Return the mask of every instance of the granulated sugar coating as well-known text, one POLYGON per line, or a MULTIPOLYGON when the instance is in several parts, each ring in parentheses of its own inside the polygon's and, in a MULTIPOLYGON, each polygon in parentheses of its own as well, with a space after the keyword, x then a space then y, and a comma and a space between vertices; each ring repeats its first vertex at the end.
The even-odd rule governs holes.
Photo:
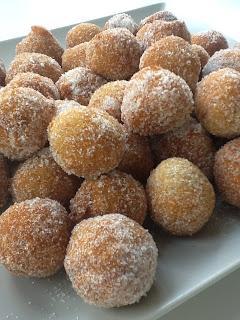
POLYGON ((81 109, 81 105, 77 102, 73 100, 55 100, 55 104, 56 114, 58 114, 62 111, 66 110, 67 108, 74 107, 80 107, 81 109))
POLYGON ((133 75, 138 69, 140 57, 142 52, 140 45, 133 34, 125 28, 115 28, 111 29, 105 30, 94 37, 89 43, 87 47, 86 52, 87 63, 90 68, 96 73, 102 76, 107 79, 112 80, 118 80, 127 79, 133 75))
POLYGON ((73 47, 81 43, 90 41, 94 36, 100 32, 101 32, 101 28, 94 24, 90 23, 81 23, 72 28, 67 34, 66 39, 67 47, 73 47))
POLYGON ((73 69, 79 67, 87 67, 86 60, 86 50, 88 43, 89 42, 85 42, 70 48, 66 49, 63 54, 62 57, 62 67, 65 72, 73 69))
POLYGON ((121 120, 121 106, 125 89, 127 84, 127 81, 123 80, 119 81, 115 81, 111 82, 105 84, 95 91, 91 97, 89 104, 89 107, 93 107, 102 110, 106 111, 120 122, 121 120))
POLYGON ((5 85, 5 80, 6 72, 5 67, 2 60, 0 58, 0 87, 5 85))
POLYGON ((59 43, 50 31, 40 26, 32 26, 31 28, 31 32, 20 42, 16 45, 16 55, 25 52, 32 52, 41 53, 51 57, 54 59, 61 65, 61 57, 63 53, 63 50, 59 43))
POLYGON ((158 20, 170 21, 177 20, 176 16, 171 13, 171 12, 162 10, 164 11, 159 11, 149 16, 148 16, 141 20, 139 27, 139 29, 143 27, 144 25, 148 23, 152 23, 153 21, 158 20))
POLYGON ((210 30, 211 31, 196 33, 197 34, 192 34, 191 38, 191 42, 192 44, 196 44, 202 46, 208 53, 211 56, 217 51, 228 48, 228 44, 226 39, 225 38, 221 33, 216 31, 210 30))
POLYGON ((240 191, 239 187, 240 177, 240 137, 227 143, 216 153, 214 167, 214 172, 215 182, 219 191, 220 191, 222 198, 227 202, 231 204, 240 208, 240 191))
POLYGON ((168 70, 146 67, 134 75, 127 85, 124 95, 121 109, 122 115, 122 120, 128 129, 130 131, 144 136, 164 133, 182 125, 189 117, 193 109, 193 99, 191 90, 183 79, 168 70))
POLYGON ((121 13, 113 16, 105 23, 104 28, 105 29, 120 28, 124 28, 128 29, 131 33, 135 35, 138 29, 138 25, 136 23, 130 15, 125 13, 121 13))
POLYGON ((142 44, 145 49, 149 47, 155 43, 157 41, 168 36, 172 35, 180 37, 189 42, 190 42, 190 34, 184 22, 179 20, 169 21, 159 20, 155 20, 151 23, 148 23, 143 26, 138 32, 136 35, 137 40, 142 44))
POLYGON ((20 165, 16 171, 11 181, 11 191, 13 200, 19 202, 37 197, 44 198, 49 198, 57 201, 66 206, 68 205, 70 200, 75 194, 80 185, 80 179, 74 176, 71 176, 64 172, 58 164, 54 160, 48 148, 44 148, 44 149, 20 165))
POLYGON ((180 158, 169 158, 169 159, 162 161, 155 170, 153 170, 148 180, 147 187, 147 194, 149 199, 149 203, 153 220, 173 235, 181 236, 192 235, 200 230, 209 219, 213 212, 215 205, 215 194, 212 186, 204 174, 194 165, 186 159, 180 158))
POLYGON ((214 71, 225 68, 230 68, 235 69, 235 70, 240 72, 240 50, 238 49, 224 49, 226 50, 221 50, 217 52, 210 58, 208 62, 203 69, 202 73, 204 77, 214 71))
POLYGON ((192 117, 188 122, 181 127, 175 130, 160 136, 153 137, 152 142, 152 148, 158 162, 159 163, 163 160, 173 157, 179 157, 187 159, 199 167, 206 176, 211 179, 213 176, 213 167, 215 151, 216 151, 212 140, 208 134, 202 126, 192 117))
POLYGON ((240 42, 239 42, 235 44, 234 49, 240 49, 240 42))
POLYGON ((143 224, 146 215, 147 207, 147 202, 144 187, 130 175, 117 170, 101 176, 97 179, 93 180, 85 180, 78 191, 75 196, 71 201, 70 210, 71 210, 70 217, 76 224, 83 219, 99 215, 109 214, 117 212, 127 216, 141 224, 143 224))
POLYGON ((203 78, 201 82, 198 84, 195 99, 196 114, 199 120, 202 124, 210 133, 219 137, 230 138, 238 136, 240 132, 240 73, 233 69, 225 68, 214 72, 203 78))
POLYGON ((31 88, 39 92, 47 98, 50 99, 60 99, 60 96, 57 88, 53 81, 50 78, 44 77, 36 73, 31 72, 28 72, 24 73, 19 73, 9 82, 7 86, 12 88, 25 87, 31 88))
POLYGON ((0 262, 10 271, 16 275, 22 276, 39 277, 47 277, 57 272, 62 267, 66 249, 70 235, 70 222, 66 210, 58 202, 48 199, 35 198, 35 199, 25 201, 20 203, 16 203, 8 208, 0 217, 0 262))
POLYGON ((154 168, 154 163, 148 137, 139 136, 138 134, 128 133, 127 141, 126 145, 126 149, 122 159, 118 167, 118 169, 132 175, 136 179, 140 181, 145 184, 146 181, 150 174, 150 171, 154 168))
POLYGON ((200 60, 201 66, 202 69, 207 63, 210 57, 207 51, 201 46, 196 44, 192 44, 192 48, 195 52, 196 53, 198 54, 200 60))
POLYGON ((47 99, 40 93, 30 88, 18 87, 20 88, 5 88, 0 91, 0 152, 7 157, 13 160, 22 160, 29 157, 42 148, 43 148, 47 141, 47 128, 54 114, 55 110, 53 101, 47 99))
POLYGON ((200 59, 197 53, 193 50, 191 45, 180 37, 172 36, 168 36, 156 42, 150 47, 145 51, 141 58, 140 63, 140 69, 147 67, 159 67, 170 70, 184 79, 192 90, 194 93, 201 69, 200 59))
POLYGON ((14 78, 16 74, 26 72, 33 72, 49 78, 56 82, 62 74, 62 70, 59 64, 55 60, 48 56, 43 54, 37 53, 22 53, 17 55, 11 63, 6 75, 6 83, 8 83, 14 78))
POLYGON ((108 172, 117 167, 123 156, 125 150, 126 134, 124 127, 114 118, 106 112, 82 106, 72 106, 62 110, 58 114, 51 123, 48 129, 49 142, 55 161, 61 166, 63 170, 70 174, 74 174, 78 176, 87 178, 99 176, 100 174, 108 172))
POLYGON ((1 180, 0 187, 0 208, 4 207, 8 199, 9 191, 8 192, 9 184, 9 175, 7 163, 5 158, 0 154, 0 182, 1 180))
POLYGON ((87 303, 106 308, 117 307, 132 304, 138 302, 150 289, 153 283, 157 265, 157 261, 158 251, 155 243, 150 233, 134 221, 120 214, 110 214, 93 218, 87 219, 79 223, 74 229, 67 250, 64 266, 75 290, 87 303))

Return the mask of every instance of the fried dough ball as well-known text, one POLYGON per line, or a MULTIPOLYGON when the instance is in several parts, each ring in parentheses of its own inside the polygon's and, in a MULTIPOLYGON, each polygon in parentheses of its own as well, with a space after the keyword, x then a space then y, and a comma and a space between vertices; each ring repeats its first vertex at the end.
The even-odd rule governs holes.
POLYGON ((155 137, 152 142, 152 148, 158 162, 159 163, 163 160, 173 157, 177 157, 186 158, 194 164, 199 167, 206 176, 211 179, 213 175, 213 167, 215 151, 215 148, 212 140, 208 134, 202 126, 192 117, 190 120, 181 127, 173 131, 171 131, 163 135, 155 137))
POLYGON ((107 79, 112 80, 120 80, 127 79, 133 75, 138 69, 140 57, 142 53, 140 45, 132 33, 128 30, 124 28, 115 28, 106 30, 96 35, 89 43, 86 50, 87 63, 90 68, 96 73, 102 76, 107 79))
POLYGON ((0 154, 0 210, 5 205, 8 199, 9 192, 8 191, 9 183, 8 170, 7 163, 4 157, 0 154))
POLYGON ((196 166, 186 159, 180 158, 170 158, 161 162, 156 169, 152 171, 147 184, 147 192, 149 199, 149 204, 151 208, 151 216, 155 222, 162 226, 165 230, 174 235, 181 236, 192 235, 200 230, 210 218, 213 212, 215 205, 215 193, 211 184, 203 173, 196 166))
POLYGON ((32 26, 31 28, 31 32, 20 42, 16 45, 16 54, 18 54, 26 52, 32 53, 33 52, 37 53, 41 53, 51 57, 54 59, 61 65, 61 59, 63 52, 63 50, 59 43, 50 31, 40 26, 32 26))
POLYGON ((6 73, 5 67, 2 60, 0 58, 0 88, 5 85, 5 81, 6 73))
POLYGON ((65 268, 74 288, 79 296, 87 303, 106 308, 117 307, 132 304, 138 302, 150 289, 154 281, 157 265, 158 250, 154 241, 150 233, 136 222, 123 215, 117 214, 109 214, 88 219, 81 221, 73 230, 64 263, 65 268))
POLYGON ((156 42, 149 48, 145 51, 140 60, 140 69, 147 67, 161 67, 170 70, 184 79, 193 91, 195 90, 198 81, 201 68, 200 59, 198 55, 193 49, 191 45, 181 38, 174 36, 170 36, 162 39, 156 42))
POLYGON ((207 63, 210 57, 207 51, 201 46, 196 44, 192 44, 192 48, 199 57, 201 65, 201 68, 203 68, 207 63))
POLYGON ((90 99, 93 93, 101 86, 106 83, 105 79, 95 74, 87 68, 79 67, 69 71, 62 75, 56 83, 56 85, 59 91, 62 100, 63 99, 74 100, 83 105, 88 105, 90 99))
POLYGON ((168 36, 174 35, 184 39, 185 40, 189 42, 190 42, 190 34, 184 22, 179 20, 169 21, 159 20, 155 20, 151 23, 146 24, 137 32, 136 37, 139 42, 143 45, 144 49, 148 48, 152 45, 157 41, 168 36))
POLYGON ((87 67, 86 60, 86 50, 88 43, 89 42, 85 42, 70 48, 66 49, 63 54, 62 57, 62 65, 63 69, 65 72, 73 69, 79 67, 87 67))
POLYGON ((128 130, 143 136, 161 134, 180 126, 188 119, 193 109, 193 103, 192 92, 184 80, 168 70, 156 68, 152 69, 148 67, 143 69, 134 75, 127 85, 125 91, 121 108, 121 117, 128 130))
POLYGON ((36 73, 31 72, 28 72, 24 73, 19 73, 9 82, 7 86, 12 88, 16 88, 21 87, 31 88, 39 92, 47 98, 50 99, 59 99, 60 97, 58 90, 56 86, 52 80, 50 78, 44 77, 36 73))
POLYGON ((39 53, 21 53, 16 56, 10 65, 6 75, 6 83, 8 83, 19 73, 31 72, 36 73, 45 77, 51 78, 53 82, 56 82, 62 74, 62 70, 59 64, 52 58, 46 55, 39 53))
POLYGON ((226 50, 221 50, 217 52, 210 58, 208 62, 205 66, 202 71, 203 76, 205 76, 209 74, 214 71, 225 68, 230 68, 235 69, 235 70, 240 72, 240 50, 238 49, 224 49, 226 50))
POLYGON ((221 33, 216 31, 210 30, 211 31, 197 33, 191 35, 191 40, 192 44, 196 44, 202 46, 208 53, 211 56, 217 51, 228 48, 228 44, 226 39, 225 38, 221 33))
POLYGON ((97 25, 90 23, 82 23, 77 25, 68 31, 66 38, 67 47, 73 47, 82 43, 90 41, 95 35, 101 32, 101 27, 100 29, 97 25))
POLYGON ((40 93, 30 88, 18 87, 20 88, 5 88, 0 91, 0 152, 5 156, 13 160, 23 160, 29 157, 42 148, 43 148, 47 141, 47 127, 53 116, 55 111, 53 102, 47 99, 40 93))
POLYGON ((139 29, 141 28, 148 23, 152 23, 152 22, 157 20, 170 21, 177 20, 176 16, 174 16, 171 12, 163 10, 161 11, 155 12, 155 13, 151 15, 146 17, 140 22, 139 29))
POLYGON ((66 206, 68 205, 70 200, 75 194, 80 184, 79 178, 69 175, 62 170, 54 160, 48 148, 45 148, 37 154, 20 165, 13 176, 11 184, 11 190, 14 201, 19 202, 37 197, 44 198, 49 198, 57 201, 66 206))
POLYGON ((143 224, 145 218, 147 209, 147 202, 144 187, 130 175, 120 171, 115 170, 107 174, 102 175, 97 179, 84 181, 74 197, 71 201, 70 210, 71 210, 70 217, 76 224, 83 219, 100 215, 115 213, 117 212, 127 216, 141 224, 143 224))
POLYGON ((140 136, 132 133, 128 133, 126 148, 124 155, 118 167, 118 169, 132 175, 136 179, 144 183, 145 183, 150 174, 150 173, 154 166, 153 158, 151 150, 149 141, 147 137, 140 136))
POLYGON ((239 187, 240 177, 240 138, 235 139, 225 144, 222 148, 218 150, 215 157, 214 170, 214 176, 216 185, 221 194, 222 198, 227 202, 239 208, 240 208, 240 191, 239 187))
POLYGON ((138 25, 136 23, 130 15, 125 13, 121 13, 113 16, 106 22, 103 29, 121 28, 125 28, 129 30, 131 33, 135 35, 138 29, 138 25))
POLYGON ((198 85, 195 97, 195 106, 197 117, 204 127, 212 134, 220 137, 231 138, 240 135, 240 129, 240 72, 238 72, 233 69, 227 68, 213 72, 201 80, 201 81, 198 85))
POLYGON ((91 178, 110 171, 119 165, 125 151, 126 133, 122 125, 115 119, 106 112, 82 106, 71 106, 58 113, 51 123, 48 129, 49 143, 55 160, 67 173, 76 175, 80 177, 91 178))
POLYGON ((27 200, 20 203, 16 203, 8 208, 0 217, 0 261, 8 270, 16 275, 23 276, 36 277, 40 278, 49 276, 54 274, 62 267, 66 250, 70 235, 70 222, 66 210, 57 201, 46 199, 34 198, 36 199, 27 200))
POLYGON ((119 81, 115 81, 111 82, 105 84, 95 91, 91 97, 89 104, 89 107, 93 107, 102 110, 104 110, 119 121, 120 123, 121 119, 121 106, 125 89, 127 84, 127 81, 123 80, 119 81))

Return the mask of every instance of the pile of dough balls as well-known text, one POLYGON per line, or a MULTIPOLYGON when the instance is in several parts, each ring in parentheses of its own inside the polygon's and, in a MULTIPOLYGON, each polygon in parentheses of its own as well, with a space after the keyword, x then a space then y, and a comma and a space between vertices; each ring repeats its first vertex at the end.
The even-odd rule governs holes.
POLYGON ((212 183, 225 201, 240 208, 240 57, 239 44, 230 49, 224 35, 216 31, 208 31, 191 35, 185 23, 168 11, 158 11, 137 23, 129 14, 123 13, 113 16, 101 26, 90 23, 80 23, 67 32, 65 46, 59 43, 53 34, 41 26, 33 26, 30 33, 16 45, 16 55, 8 67, 0 59, 0 207, 3 212, 0 216, 0 262, 11 272, 19 276, 46 277, 54 274, 64 266, 73 287, 81 298, 88 303, 107 308, 129 305, 139 301, 151 289, 157 270, 158 250, 150 232, 144 228, 147 215, 160 227, 170 234, 178 236, 191 236, 200 231, 213 215, 216 195, 212 183), (225 143, 219 150, 219 139, 225 143))

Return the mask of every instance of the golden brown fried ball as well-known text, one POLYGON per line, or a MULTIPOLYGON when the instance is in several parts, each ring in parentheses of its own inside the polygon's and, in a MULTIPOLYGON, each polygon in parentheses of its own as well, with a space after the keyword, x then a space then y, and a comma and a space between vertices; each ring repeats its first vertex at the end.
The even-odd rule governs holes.
POLYGON ((106 22, 103 29, 121 28, 125 28, 129 30, 131 33, 135 35, 138 29, 138 25, 136 23, 130 15, 125 13, 121 13, 113 16, 106 22))
POLYGON ((156 169, 152 171, 147 184, 147 192, 153 220, 173 235, 181 236, 192 235, 200 230, 210 218, 213 212, 215 205, 215 193, 211 184, 203 173, 196 166, 186 159, 180 158, 170 158, 161 162, 156 169))
POLYGON ((128 30, 124 28, 115 28, 106 30, 96 35, 89 43, 86 50, 87 63, 90 68, 96 73, 102 76, 107 79, 112 80, 120 80, 127 79, 133 75, 138 69, 140 57, 142 53, 140 45, 132 33, 128 30))
POLYGON ((190 34, 184 22, 179 20, 169 21, 159 20, 154 20, 152 23, 148 23, 143 26, 138 32, 136 35, 137 40, 141 43, 144 49, 148 48, 152 45, 157 41, 168 36, 174 35, 184 39, 185 40, 189 42, 190 42, 190 34))
POLYGON ((106 80, 100 76, 95 74, 88 68, 79 67, 69 71, 62 75, 56 83, 56 85, 59 91, 62 100, 63 99, 74 100, 83 105, 88 105, 90 99, 93 93, 101 86, 106 83, 106 80))
POLYGON ((71 106, 58 113, 51 123, 48 129, 49 143, 55 160, 67 173, 76 175, 80 177, 96 177, 103 173, 108 172, 117 167, 121 160, 125 151, 126 133, 122 125, 115 119, 106 112, 82 106, 71 106))
POLYGON ((55 111, 53 102, 47 99, 40 93, 30 88, 18 87, 20 88, 5 88, 0 91, 0 152, 5 156, 13 160, 22 160, 29 157, 42 148, 43 148, 47 141, 47 127, 53 116, 55 111))
POLYGON ((20 42, 16 45, 16 54, 18 54, 26 52, 32 53, 33 52, 37 53, 41 53, 51 57, 54 59, 61 65, 61 59, 63 52, 63 50, 59 43, 50 31, 40 26, 32 26, 31 28, 31 32, 20 42))
POLYGON ((71 210, 70 217, 76 224, 83 219, 100 215, 115 213, 119 213, 125 215, 143 225, 146 216, 147 206, 147 202, 144 187, 130 175, 120 171, 115 170, 107 174, 101 175, 98 179, 88 180, 84 181, 74 197, 71 201, 70 210, 71 210))
POLYGON ((24 73, 19 73, 9 82, 7 86, 12 88, 16 88, 21 87, 31 88, 39 92, 47 98, 50 99, 59 99, 60 97, 58 90, 56 86, 52 80, 50 78, 44 77, 36 73, 31 72, 28 72, 24 73))
POLYGON ((115 118, 120 122, 121 120, 121 106, 125 89, 127 84, 127 81, 123 80, 119 81, 115 81, 107 83, 102 86, 93 93, 89 102, 89 107, 93 107, 107 112, 115 118))
POLYGON ((0 209, 5 206, 6 202, 7 203, 9 192, 8 193, 9 183, 9 175, 7 163, 5 158, 0 154, 0 209))
POLYGON ((193 103, 192 92, 184 80, 170 71, 164 69, 150 68, 149 67, 143 69, 134 75, 127 85, 124 95, 121 110, 121 117, 128 130, 143 136, 161 134, 180 126, 189 118, 193 108, 193 103))
POLYGON ((207 63, 210 57, 207 51, 201 46, 196 44, 192 44, 192 48, 199 57, 201 65, 201 68, 203 68, 207 63))
POLYGON ((227 41, 223 35, 219 32, 213 30, 209 30, 211 31, 197 33, 191 35, 191 40, 192 44, 196 44, 202 46, 208 53, 211 56, 217 51, 228 48, 228 44, 227 41))
POLYGON ((158 162, 159 163, 163 160, 173 157, 177 157, 186 158, 194 164, 199 167, 206 176, 211 179, 213 175, 213 167, 215 151, 216 151, 212 140, 208 134, 202 126, 192 117, 190 120, 181 127, 173 131, 171 131, 163 135, 155 137, 152 142, 152 148, 158 162))
POLYGON ((87 67, 86 60, 86 50, 88 43, 89 42, 85 42, 70 48, 66 49, 63 54, 62 57, 62 67, 65 72, 73 69, 79 67, 87 67))
POLYGON ((173 36, 169 36, 162 39, 156 42, 149 48, 145 51, 141 58, 140 63, 140 69, 147 67, 161 67, 170 70, 184 79, 193 91, 195 90, 199 77, 201 66, 199 57, 193 49, 191 45, 180 37, 173 36))
POLYGON ((21 53, 16 56, 10 65, 6 75, 6 83, 8 83, 19 73, 31 72, 36 73, 45 77, 51 78, 53 82, 56 82, 62 74, 62 70, 59 64, 52 58, 46 55, 39 53, 21 53))
POLYGON ((150 233, 136 222, 123 215, 117 214, 110 214, 84 220, 77 225, 74 229, 68 246, 64 264, 67 273, 77 294, 87 303, 106 308, 117 307, 132 304, 138 302, 150 289, 154 281, 157 265, 158 250, 154 241, 150 233))
POLYGON ((77 25, 68 31, 66 38, 67 47, 73 47, 80 44, 81 43, 90 41, 95 35, 101 32, 101 27, 100 29, 97 25, 90 23, 82 23, 77 25))
POLYGON ((6 73, 5 67, 2 60, 0 58, 0 87, 5 85, 5 81, 6 73))
POLYGON ((156 12, 155 13, 151 15, 146 17, 140 22, 139 29, 141 28, 148 23, 152 23, 154 21, 159 20, 170 21, 177 20, 176 16, 174 16, 171 12, 164 10, 156 12))
POLYGON ((212 134, 220 137, 231 138, 240 135, 240 73, 231 68, 226 68, 213 72, 201 80, 197 87, 195 98, 196 113, 199 120, 206 130, 212 134))
POLYGON ((37 197, 53 199, 61 203, 62 205, 67 206, 70 200, 75 194, 80 184, 80 181, 77 177, 69 175, 62 170, 54 160, 48 148, 45 148, 19 166, 14 175, 11 182, 11 190, 14 201, 19 202, 29 199, 32 199, 37 197))
POLYGON ((0 262, 10 271, 16 275, 34 277, 47 277, 57 272, 63 265, 66 249, 70 235, 70 222, 66 210, 57 201, 46 199, 34 198, 36 199, 27 200, 20 203, 16 203, 7 209, 0 217, 0 262))
POLYGON ((216 153, 214 167, 214 176, 217 187, 220 192, 223 199, 227 202, 239 208, 240 208, 240 190, 239 186, 240 180, 240 138, 235 139, 227 143, 216 153))

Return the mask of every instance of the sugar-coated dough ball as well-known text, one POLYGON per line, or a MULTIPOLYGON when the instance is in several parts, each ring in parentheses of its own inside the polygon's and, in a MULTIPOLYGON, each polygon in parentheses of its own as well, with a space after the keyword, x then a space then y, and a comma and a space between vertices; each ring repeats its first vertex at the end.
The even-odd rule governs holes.
POLYGON ((206 129, 212 134, 221 137, 230 138, 238 136, 240 132, 240 73, 233 69, 225 68, 214 72, 203 78, 197 87, 195 98, 196 113, 199 120, 206 129))
POLYGON ((164 69, 150 68, 149 67, 143 69, 134 75, 127 85, 124 95, 121 109, 123 122, 129 131, 145 136, 150 135, 161 134, 180 126, 188 119, 193 108, 193 103, 192 92, 184 80, 170 71, 164 69))
POLYGON ((5 67, 2 60, 0 58, 0 87, 5 85, 5 81, 6 73, 5 67))
POLYGON ((190 34, 184 22, 179 20, 169 21, 159 20, 155 20, 151 23, 148 23, 143 26, 138 32, 136 35, 137 40, 140 42, 145 49, 149 47, 155 43, 157 41, 168 36, 172 35, 180 37, 189 42, 190 42, 190 34))
POLYGON ((177 20, 176 16, 171 13, 171 12, 164 10, 156 12, 155 13, 149 16, 148 16, 141 20, 139 27, 139 29, 144 26, 144 25, 148 23, 152 23, 153 21, 158 20, 170 21, 177 20))
POLYGON ((204 174, 194 165, 186 159, 180 158, 170 158, 161 162, 156 169, 152 171, 147 184, 147 192, 153 220, 173 235, 181 236, 192 235, 197 232, 202 228, 212 215, 215 204, 215 195, 213 187, 204 174))
POLYGON ((66 38, 67 47, 73 47, 81 43, 90 41, 93 37, 101 31, 101 30, 97 25, 90 23, 82 23, 77 25, 68 31, 66 38))
POLYGON ((124 13, 120 13, 113 16, 105 23, 104 28, 104 29, 121 28, 125 28, 129 30, 132 34, 136 34, 137 30, 138 30, 138 26, 131 16, 128 14, 124 13))
POLYGON ((19 202, 29 199, 32 199, 37 197, 44 198, 49 198, 57 201, 66 206, 68 205, 70 200, 75 194, 80 184, 79 178, 71 176, 64 172, 58 164, 54 160, 50 152, 49 148, 45 148, 29 159, 28 159, 18 167, 11 181, 11 191, 14 201, 19 202))
POLYGON ((183 126, 167 133, 153 138, 152 143, 152 148, 158 162, 159 163, 163 160, 173 157, 179 157, 187 159, 199 167, 202 171, 208 178, 212 178, 213 174, 213 165, 214 161, 215 149, 213 141, 203 127, 193 117, 183 125, 183 126))
POLYGON ((9 183, 9 175, 7 163, 5 158, 0 154, 0 209, 5 205, 8 199, 9 191, 8 193, 9 183))
POLYGON ((87 67, 86 60, 86 50, 88 43, 89 42, 85 42, 71 48, 67 48, 64 52, 62 56, 62 67, 65 72, 78 67, 87 67))
POLYGON ((50 31, 40 26, 32 26, 31 28, 31 32, 20 42, 16 45, 16 54, 19 54, 25 52, 32 52, 41 53, 51 57, 54 59, 61 65, 61 59, 63 52, 63 50, 59 43, 50 31))
POLYGON ((126 137, 126 133, 122 125, 114 118, 106 112, 82 106, 73 106, 65 109, 58 113, 49 126, 48 130, 49 144, 55 160, 67 173, 76 175, 82 177, 96 177, 103 173, 108 172, 117 167, 123 156, 125 149, 126 137))
POLYGON ((240 138, 237 138, 227 143, 216 153, 214 167, 214 174, 215 182, 220 193, 223 199, 227 202, 239 208, 240 208, 240 190, 239 186, 240 180, 240 138))
POLYGON ((156 42, 150 47, 145 51, 141 58, 140 63, 140 69, 147 67, 159 67, 170 70, 184 79, 193 91, 195 90, 198 81, 201 68, 200 58, 197 53, 193 50, 191 45, 180 37, 172 36, 168 36, 156 42))
POLYGON ((142 227, 136 222, 120 214, 110 214, 84 220, 74 227, 64 263, 65 268, 74 288, 80 297, 87 303, 106 308, 117 307, 132 304, 138 302, 150 289, 153 283, 157 266, 157 261, 158 251, 155 243, 149 232, 142 227))
POLYGON ((196 44, 202 46, 208 53, 211 56, 217 51, 228 48, 228 44, 226 39, 225 38, 220 32, 212 30, 209 30, 211 31, 196 33, 197 34, 192 34, 191 39, 192 44, 196 44))
POLYGON ((114 117, 119 121, 121 120, 121 106, 125 89, 127 84, 127 81, 123 80, 119 81, 115 81, 107 83, 102 86, 93 93, 89 102, 89 107, 93 107, 107 112, 114 117))
POLYGON ((86 51, 87 63, 90 68, 96 73, 102 76, 107 79, 112 80, 120 80, 127 79, 133 75, 138 69, 139 62, 142 51, 140 45, 134 36, 130 31, 125 28, 115 28, 113 29, 108 29, 98 34, 90 41, 86 51))
POLYGON ((16 275, 34 277, 47 277, 57 272, 63 265, 64 258, 70 234, 70 222, 66 210, 57 201, 46 199, 34 198, 36 199, 27 200, 20 203, 16 203, 8 208, 0 217, 0 262, 10 271, 16 275))
POLYGON ((0 152, 7 157, 13 160, 23 160, 29 157, 42 148, 43 148, 47 141, 47 128, 55 112, 54 104, 53 101, 47 99, 41 94, 33 89, 21 87, 17 88, 7 88, 7 87, 0 91, 0 152))
POLYGON ((83 105, 88 105, 90 99, 92 94, 101 86, 106 83, 106 80, 99 75, 95 74, 90 70, 88 68, 78 67, 67 72, 62 75, 56 83, 56 85, 60 93, 61 99, 75 100, 83 105))
POLYGON ((11 63, 6 75, 6 83, 8 83, 14 78, 16 74, 26 72, 33 72, 49 78, 56 82, 62 74, 62 70, 60 65, 52 58, 46 55, 39 53, 22 53, 17 55, 11 63))
POLYGON ((39 92, 47 98, 50 99, 59 99, 60 97, 58 90, 56 86, 52 80, 50 78, 44 77, 36 73, 31 72, 27 72, 25 73, 19 73, 9 82, 7 86, 13 88, 24 87, 31 88, 39 92))
POLYGON ((196 44, 192 44, 192 49, 198 54, 201 64, 201 68, 203 68, 207 63, 210 57, 207 51, 201 46, 196 44))

